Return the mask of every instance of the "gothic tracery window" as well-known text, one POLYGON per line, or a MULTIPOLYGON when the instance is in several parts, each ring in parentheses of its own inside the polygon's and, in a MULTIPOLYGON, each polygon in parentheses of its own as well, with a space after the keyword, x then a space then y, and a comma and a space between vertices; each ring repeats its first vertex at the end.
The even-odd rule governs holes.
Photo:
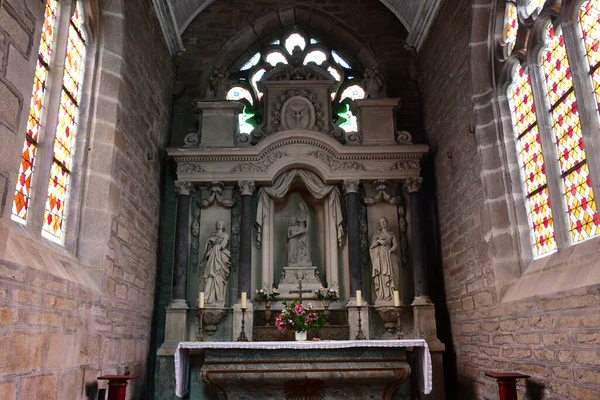
POLYGON ((302 64, 316 66, 328 72, 335 83, 331 96, 334 122, 342 129, 347 132, 354 132, 358 130, 357 119, 353 112, 350 104, 352 100, 359 100, 367 97, 363 84, 359 79, 355 79, 355 75, 361 75, 360 71, 354 70, 346 59, 337 52, 326 47, 316 39, 305 33, 294 30, 273 41, 260 52, 256 53, 248 59, 242 61, 242 66, 234 74, 237 80, 227 93, 226 99, 242 101, 246 106, 239 117, 239 132, 249 134, 260 122, 260 110, 263 94, 260 90, 259 83, 267 71, 281 64, 290 64, 295 48, 299 48, 302 64))
POLYGON ((62 244, 67 215, 66 208, 70 191, 71 176, 74 167, 75 138, 77 131, 84 73, 86 37, 83 27, 84 21, 81 2, 75 0, 69 8, 69 2, 60 3, 56 0, 46 0, 45 17, 40 40, 38 62, 36 70, 24 148, 13 204, 12 219, 25 224, 29 223, 28 212, 32 205, 32 193, 35 192, 36 204, 45 205, 42 226, 42 235, 62 244), (49 109, 46 99, 48 84, 60 88, 60 97, 56 109, 49 109), (38 177, 34 189, 32 178, 34 170, 41 163, 49 163, 49 178, 38 177), (60 13, 72 11, 67 26, 62 27, 56 23, 60 13), (38 143, 42 141, 53 143, 51 152, 42 153, 38 152, 38 143), (56 48, 56 38, 58 31, 66 36, 66 45, 62 48, 56 48), (63 70, 54 70, 57 63, 55 54, 64 59, 63 70), (57 120, 56 126, 46 126, 46 120, 57 120), (48 185, 41 184, 47 178, 48 185))
POLYGON ((575 244, 600 234, 600 225, 594 192, 594 182, 599 178, 589 165, 586 147, 591 145, 586 138, 593 131, 590 122, 580 119, 580 114, 591 97, 578 94, 574 80, 584 75, 572 74, 569 58, 584 54, 581 60, 589 67, 589 75, 594 91, 596 103, 600 102, 600 80, 596 72, 600 58, 600 26, 599 18, 600 0, 592 0, 582 3, 579 14, 580 34, 583 51, 568 48, 563 31, 561 15, 548 19, 550 13, 541 12, 546 1, 534 0, 519 2, 508 0, 504 15, 504 33, 501 43, 506 57, 504 62, 513 65, 507 88, 507 97, 511 112, 513 132, 519 158, 524 193, 528 210, 533 252, 537 258, 550 254, 561 246, 557 242, 556 229, 569 234, 563 236, 569 240, 561 245, 575 244), (523 55, 530 50, 527 42, 536 31, 542 31, 543 35, 536 40, 544 45, 536 56, 527 59, 535 59, 538 63, 530 65, 523 61, 523 55), (563 211, 567 217, 557 225, 556 214, 563 211), (515 43, 525 43, 524 48, 515 49, 515 43), (538 124, 538 119, 547 120, 549 124, 538 124), (519 29, 520 23, 524 23, 528 31, 519 29), (551 198, 563 200, 558 204, 552 203, 551 198), (516 41, 522 33, 524 40, 516 41), (541 24, 543 29, 533 29, 541 24), (546 15, 543 20, 538 15, 546 15))

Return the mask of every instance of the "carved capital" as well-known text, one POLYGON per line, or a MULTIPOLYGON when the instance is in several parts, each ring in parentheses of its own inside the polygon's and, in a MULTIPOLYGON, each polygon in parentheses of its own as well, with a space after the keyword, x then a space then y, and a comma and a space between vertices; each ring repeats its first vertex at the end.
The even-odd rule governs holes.
POLYGON ((404 181, 403 186, 406 192, 410 193, 419 192, 423 180, 422 176, 417 178, 410 178, 404 181))
POLYGON ((353 193, 358 193, 359 191, 360 180, 355 178, 350 178, 352 179, 344 179, 343 182, 343 188, 344 194, 353 193))
POLYGON ((255 182, 251 180, 241 180, 237 182, 242 196, 246 195, 250 196, 254 193, 255 189, 255 182))
POLYGON ((186 181, 177 180, 179 181, 175 181, 175 191, 177 195, 184 195, 189 196, 194 190, 194 188, 191 182, 191 181, 184 180, 186 181))

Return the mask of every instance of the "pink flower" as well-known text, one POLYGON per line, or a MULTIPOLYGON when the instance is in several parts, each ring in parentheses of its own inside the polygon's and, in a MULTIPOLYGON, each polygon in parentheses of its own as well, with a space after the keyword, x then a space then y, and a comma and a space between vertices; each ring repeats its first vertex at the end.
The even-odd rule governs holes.
POLYGON ((305 311, 301 304, 297 304, 294 308, 293 310, 296 315, 300 315, 305 314, 305 311))
POLYGON ((325 290, 324 289, 324 287, 322 286, 318 289, 321 291, 325 290))
POLYGON ((259 291, 257 290, 259 289, 255 289, 255 294, 258 294, 259 291))

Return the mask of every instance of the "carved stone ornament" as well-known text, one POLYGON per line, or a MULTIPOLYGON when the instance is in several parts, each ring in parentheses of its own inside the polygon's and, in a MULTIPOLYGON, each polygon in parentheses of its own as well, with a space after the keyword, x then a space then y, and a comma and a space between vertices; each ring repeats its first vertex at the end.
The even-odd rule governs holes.
POLYGON ((204 171, 200 163, 196 162, 181 162, 177 164, 177 173, 180 174, 186 174, 191 173, 202 172, 204 171))
POLYGON ((373 67, 366 69, 364 74, 365 80, 365 88, 368 95, 372 98, 378 98, 385 97, 384 93, 385 89, 385 80, 377 64, 376 63, 373 67))
POLYGON ((183 181, 179 180, 174 183, 175 187, 175 191, 177 195, 185 195, 189 196, 194 189, 193 185, 192 185, 191 181, 183 181))
POLYGON ((403 170, 420 169, 420 164, 419 160, 404 160, 396 162, 390 168, 391 171, 403 170))
MULTIPOLYGON (((310 129, 315 129, 324 133, 328 134, 328 125, 325 120, 325 114, 316 94, 308 89, 291 89, 280 95, 279 99, 272 110, 273 119, 271 124, 272 132, 278 132, 287 128, 286 128, 288 121, 289 115, 285 114, 283 109, 284 105, 287 105, 288 99, 294 98, 294 103, 296 108, 301 106, 298 98, 304 98, 307 105, 309 102, 312 106, 311 110, 313 113, 314 119, 310 129)), ((295 123, 295 118, 292 118, 292 127, 295 123)), ((309 125, 305 121, 304 124, 309 125)))
POLYGON ((363 141, 363 136, 362 132, 348 132, 346 136, 346 144, 351 145, 362 145, 363 141))
POLYGON ((307 98, 299 96, 293 96, 284 103, 281 109, 281 124, 283 128, 287 130, 292 129, 301 129, 312 130, 316 122, 315 109, 312 103, 307 98))
POLYGON ((237 165, 232 169, 232 172, 261 172, 265 171, 274 163, 278 160, 288 155, 287 153, 279 151, 269 153, 269 154, 257 161, 249 162, 244 162, 237 165))
POLYGON ((353 161, 345 161, 337 159, 337 158, 325 151, 319 150, 315 150, 308 153, 308 155, 317 159, 326 164, 333 171, 367 171, 364 165, 360 163, 353 161))
POLYGON ((367 197, 364 199, 364 203, 369 206, 371 206, 383 201, 387 202, 393 205, 398 205, 401 201, 400 197, 394 197, 390 196, 387 192, 387 187, 390 181, 384 180, 376 180, 373 184, 377 192, 375 196, 371 198, 367 197))
POLYGON ((216 66, 209 80, 209 86, 213 93, 215 99, 225 99, 229 86, 229 72, 225 66, 221 65, 216 66))
POLYGON ((343 182, 343 190, 344 194, 353 193, 358 193, 359 191, 360 180, 355 178, 352 178, 348 179, 344 179, 343 182))
POLYGON ((240 190, 241 195, 244 196, 249 195, 249 196, 253 195, 253 194, 255 190, 255 182, 251 180, 241 180, 237 182, 240 190))
POLYGON ((216 202, 220 206, 224 208, 229 209, 233 207, 235 203, 232 199, 226 199, 222 197, 222 192, 224 188, 223 182, 213 181, 209 189, 210 190, 210 194, 208 198, 200 202, 201 208, 208 208, 212 206, 216 202))
POLYGON ((419 192, 423 180, 422 176, 417 178, 410 178, 404 181, 403 185, 405 190, 409 193, 419 192))
POLYGON ((197 147, 200 143, 200 133, 198 132, 192 132, 188 134, 187 134, 184 139, 184 148, 190 148, 197 147))
POLYGON ((412 144, 412 135, 407 131, 397 131, 396 134, 396 142, 399 144, 412 144))

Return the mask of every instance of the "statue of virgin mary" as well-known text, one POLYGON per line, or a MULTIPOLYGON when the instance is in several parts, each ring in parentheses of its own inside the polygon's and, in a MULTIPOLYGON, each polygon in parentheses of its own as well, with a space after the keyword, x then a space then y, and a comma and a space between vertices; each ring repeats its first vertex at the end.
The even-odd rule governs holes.
POLYGON ((305 203, 301 201, 298 205, 296 215, 295 217, 291 217, 288 226, 288 247, 287 252, 288 258, 287 260, 288 266, 312 266, 310 251, 309 233, 310 221, 308 213, 308 209, 305 203))

